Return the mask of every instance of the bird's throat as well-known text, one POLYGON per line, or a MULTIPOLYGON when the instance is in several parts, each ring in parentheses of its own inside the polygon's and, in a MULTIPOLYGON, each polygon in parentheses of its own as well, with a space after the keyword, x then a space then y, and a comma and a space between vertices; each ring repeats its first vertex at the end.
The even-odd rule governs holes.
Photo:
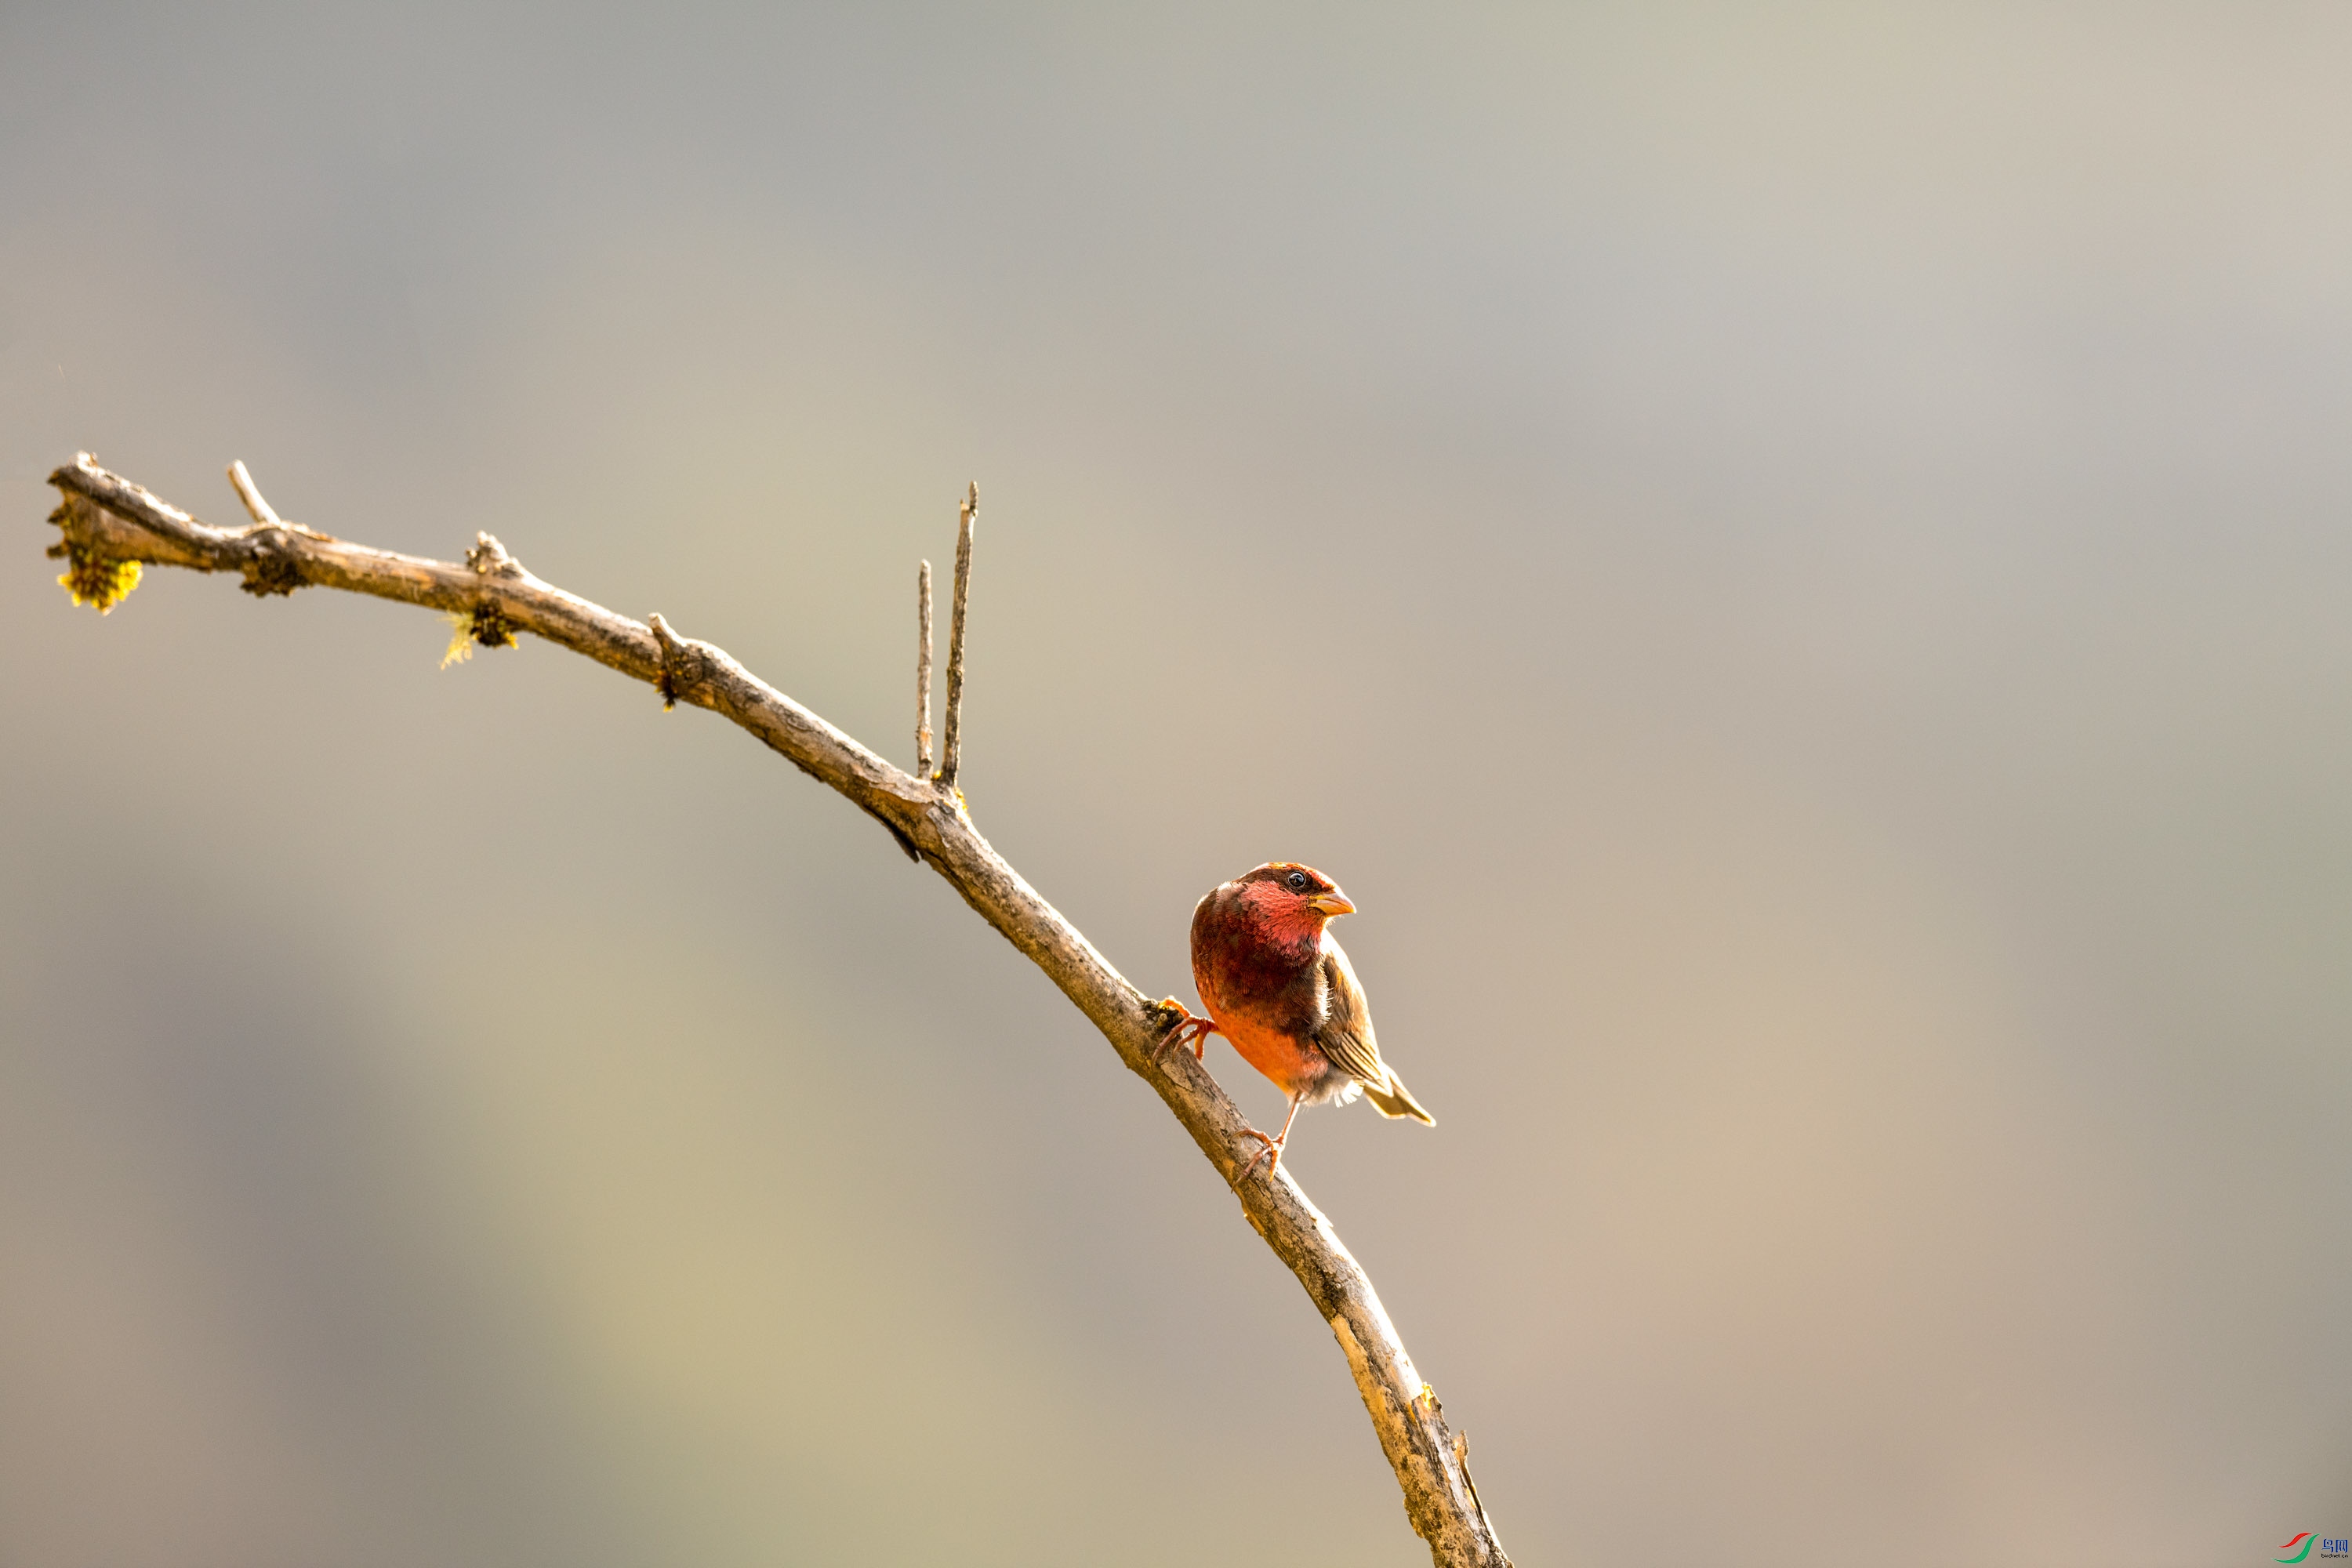
POLYGON ((1247 919, 1262 940, 1276 945, 1308 952, 1319 949, 1328 918, 1301 900, 1286 898, 1262 886, 1243 900, 1247 919))

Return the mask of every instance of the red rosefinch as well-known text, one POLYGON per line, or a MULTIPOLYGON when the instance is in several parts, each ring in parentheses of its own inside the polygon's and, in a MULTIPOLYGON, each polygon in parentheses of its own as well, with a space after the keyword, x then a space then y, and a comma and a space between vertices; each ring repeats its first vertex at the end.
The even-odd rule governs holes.
POLYGON ((1245 1060, 1286 1092, 1290 1107, 1280 1136, 1248 1131, 1266 1145, 1235 1178, 1237 1185, 1265 1158, 1271 1176, 1298 1110, 1307 1104, 1353 1101, 1360 1091, 1384 1117, 1434 1121, 1380 1057, 1366 998, 1344 952, 1327 929, 1328 921, 1355 910, 1333 882, 1310 868, 1286 861, 1265 864, 1212 890, 1195 908, 1191 936, 1193 973, 1207 1018, 1183 1013, 1158 1048, 1190 1043, 1199 1058, 1209 1033, 1223 1034, 1245 1060))

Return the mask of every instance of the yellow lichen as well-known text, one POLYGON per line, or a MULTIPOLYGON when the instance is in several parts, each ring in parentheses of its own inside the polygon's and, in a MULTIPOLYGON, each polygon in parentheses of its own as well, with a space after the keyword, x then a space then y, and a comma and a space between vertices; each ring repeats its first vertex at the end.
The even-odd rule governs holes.
POLYGON ((68 592, 76 605, 86 605, 105 615, 131 593, 142 579, 142 566, 139 562, 103 559, 68 549, 68 570, 57 580, 68 592))
POLYGON ((474 647, 471 613, 467 612, 446 612, 442 617, 453 629, 450 641, 440 662, 440 668, 445 669, 454 663, 465 663, 471 656, 474 647))
POLYGON ((494 647, 516 646, 513 623, 492 603, 483 603, 467 611, 445 613, 442 618, 454 628, 452 637, 441 661, 441 668, 468 660, 476 645, 494 647))

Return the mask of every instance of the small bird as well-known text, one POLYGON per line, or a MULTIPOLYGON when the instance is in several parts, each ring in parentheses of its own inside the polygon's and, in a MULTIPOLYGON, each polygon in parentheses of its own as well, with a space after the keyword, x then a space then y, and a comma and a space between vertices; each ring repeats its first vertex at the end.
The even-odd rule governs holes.
POLYGON ((1343 951, 1328 931, 1328 921, 1356 909, 1331 880, 1309 867, 1272 861, 1215 888, 1197 904, 1190 933, 1195 986, 1209 1016, 1198 1018, 1183 1009, 1157 1050, 1189 1044, 1200 1059, 1209 1033, 1224 1036, 1243 1058, 1289 1098, 1289 1113, 1278 1136, 1246 1130, 1266 1145, 1235 1177, 1236 1186, 1264 1159, 1270 1177, 1277 1167, 1292 1121, 1303 1105, 1353 1101, 1361 1092, 1385 1118, 1410 1117, 1428 1125, 1434 1121, 1380 1057, 1365 995, 1343 951))

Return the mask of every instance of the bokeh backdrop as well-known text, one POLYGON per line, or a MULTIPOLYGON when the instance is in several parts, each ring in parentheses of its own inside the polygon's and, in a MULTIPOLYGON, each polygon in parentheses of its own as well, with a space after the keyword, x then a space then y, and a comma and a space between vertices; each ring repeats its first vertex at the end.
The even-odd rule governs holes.
MULTIPOLYGON (((1377 1279, 1521 1563, 2216 1563, 2266 1561, 2295 1531, 2352 1532, 2352 13, 2319 6, 779 8, 50 6, 0 13, 0 1562, 26 1568, 303 1564, 1411 1563, 1423 1560, 1331 1338, 1160 1106, 1040 976, 866 819, 730 729, 542 644, 438 668, 447 628, 393 605, 159 573, 104 621, 53 586, 45 473, 80 448, 214 521, 239 518, 221 467, 241 457, 282 513, 361 542, 449 558, 488 528, 539 574, 630 614, 661 611, 903 763, 909 761, 915 563, 951 559, 955 498, 982 483, 966 783, 982 829, 1141 987, 1189 994, 1185 922, 1202 890, 1265 858, 1311 860, 1362 906, 1340 929, 1433 1131, 1309 1111, 1291 1163, 1377 1279)), ((1280 1100, 1217 1044, 1211 1063, 1259 1119, 1280 1100)))

